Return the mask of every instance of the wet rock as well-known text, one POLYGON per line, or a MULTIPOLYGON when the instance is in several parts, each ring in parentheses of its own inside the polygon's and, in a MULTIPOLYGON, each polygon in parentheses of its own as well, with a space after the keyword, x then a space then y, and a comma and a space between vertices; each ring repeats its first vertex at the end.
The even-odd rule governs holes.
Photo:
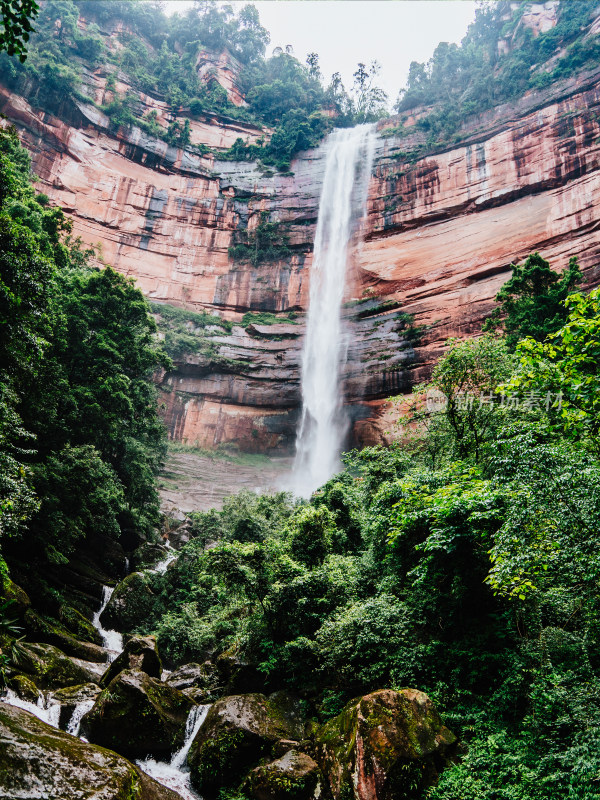
POLYGON ((135 570, 140 570, 152 568, 158 563, 166 558, 169 554, 169 549, 162 544, 157 543, 145 542, 136 549, 132 556, 132 565, 135 570))
POLYGON ((1 585, 0 596, 2 600, 10 602, 9 610, 9 616, 13 616, 20 620, 22 620, 27 610, 31 605, 31 600, 25 591, 11 580, 8 576, 4 575, 1 578, 1 585))
POLYGON ((100 684, 104 689, 122 670, 136 670, 141 671, 152 677, 160 679, 162 674, 162 664, 158 653, 155 636, 134 636, 127 641, 123 651, 110 665, 100 680, 100 684))
POLYGON ((213 704, 209 710, 206 718, 191 746, 188 761, 192 774, 192 782, 200 791, 209 795, 220 788, 237 786, 248 771, 257 765, 264 756, 269 755, 273 744, 282 739, 297 739, 302 737, 304 726, 294 714, 290 715, 285 706, 269 699, 264 694, 248 694, 226 697, 213 704))
POLYGON ((334 800, 353 798, 357 800, 409 800, 437 782, 439 773, 446 764, 457 739, 443 724, 428 696, 414 688, 400 691, 380 690, 351 703, 336 717, 324 725, 316 734, 316 744, 313 754, 325 777, 334 800))
POLYGON ((294 750, 289 750, 280 758, 270 763, 257 767, 250 772, 245 781, 242 788, 244 792, 257 800, 316 800, 321 797, 323 781, 319 768, 315 761, 308 755, 294 750))
POLYGON ((28 712, 6 704, 0 704, 0 800, 181 800, 179 795, 157 783, 116 753, 83 742, 42 722, 28 712))
POLYGON ((40 691, 33 681, 28 677, 22 674, 12 674, 7 680, 7 686, 15 692, 21 698, 30 702, 36 703, 41 695, 40 691))
POLYGON ((117 585, 100 619, 103 626, 108 630, 131 631, 148 618, 154 607, 155 597, 150 587, 148 576, 141 572, 133 572, 117 585))
POLYGON ((51 700, 60 704, 61 708, 59 720, 59 728, 65 729, 73 714, 76 707, 82 703, 88 703, 95 702, 101 691, 100 687, 94 683, 86 683, 81 685, 60 689, 52 694, 51 700))
POLYGON ((59 648, 67 655, 93 662, 100 663, 106 663, 106 652, 104 648, 96 644, 79 640, 62 629, 44 619, 31 609, 27 609, 24 618, 24 623, 30 636, 37 641, 53 645, 59 648))
POLYGON ((92 709, 82 720, 82 731, 90 741, 116 751, 131 758, 142 758, 149 754, 159 757, 168 756, 183 744, 186 721, 193 702, 182 693, 140 671, 126 670, 118 674, 101 693, 92 709))
POLYGON ((81 666, 65 655, 60 649, 48 644, 23 642, 18 645, 19 652, 18 669, 30 676, 37 686, 43 689, 52 689, 81 684, 87 682, 90 678, 89 673, 81 666))
POLYGON ((218 676, 213 665, 207 661, 202 664, 194 663, 185 664, 172 672, 167 676, 166 681, 169 685, 181 690, 192 688, 206 689, 215 686, 218 680, 218 676))

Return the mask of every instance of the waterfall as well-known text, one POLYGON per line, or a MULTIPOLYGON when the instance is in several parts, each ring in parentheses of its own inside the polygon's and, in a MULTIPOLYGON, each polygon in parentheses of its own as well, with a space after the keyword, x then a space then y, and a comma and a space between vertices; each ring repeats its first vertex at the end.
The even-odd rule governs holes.
POLYGON ((90 699, 79 702, 75 707, 66 728, 66 732, 74 736, 79 736, 82 718, 86 714, 92 709, 95 703, 95 699, 90 699))
POLYGON ((0 697, 0 701, 5 702, 16 707, 26 710, 33 714, 39 719, 53 727, 58 728, 60 719, 61 705, 54 701, 47 699, 40 695, 35 703, 20 697, 11 689, 7 689, 4 694, 0 697))
POLYGON ((112 595, 114 589, 104 585, 101 605, 98 611, 94 614, 92 623, 101 635, 103 641, 103 645, 109 652, 106 659, 110 664, 120 654, 123 648, 123 637, 119 632, 112 630, 105 630, 100 621, 100 617, 107 605, 112 595))
POLYGON ((294 488, 297 493, 306 496, 328 480, 340 467, 340 453, 348 427, 340 384, 340 370, 345 360, 347 347, 344 341, 341 313, 346 285, 346 275, 353 237, 357 234, 365 208, 374 150, 374 129, 368 124, 349 129, 340 129, 333 132, 327 141, 324 180, 320 200, 310 279, 310 295, 301 374, 303 407, 297 436, 294 472, 294 488))
POLYGON ((210 705, 200 705, 191 710, 186 723, 184 743, 180 749, 174 754, 169 762, 160 762, 150 758, 136 762, 144 772, 161 784, 178 792, 184 800, 198 800, 199 796, 191 789, 189 772, 186 766, 186 759, 193 741, 207 715, 210 705))

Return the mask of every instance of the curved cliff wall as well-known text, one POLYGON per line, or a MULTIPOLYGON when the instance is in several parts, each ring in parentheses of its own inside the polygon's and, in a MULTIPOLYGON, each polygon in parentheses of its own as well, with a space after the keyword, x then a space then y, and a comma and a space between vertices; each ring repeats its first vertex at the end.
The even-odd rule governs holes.
MULTIPOLYGON (((299 365, 312 245, 321 186, 324 146, 297 157, 289 174, 275 174, 250 163, 219 160, 218 153, 240 137, 250 141, 262 134, 257 128, 211 114, 192 122, 192 141, 216 148, 208 155, 172 147, 134 128, 115 129, 96 106, 68 101, 53 115, 32 107, 25 99, 0 86, 0 111, 17 126, 31 154, 41 190, 71 214, 75 235, 96 246, 102 260, 135 279, 152 302, 211 312, 230 323, 227 330, 217 325, 202 334, 210 336, 210 348, 177 357, 175 370, 161 379, 166 417, 172 437, 211 447, 234 440, 244 449, 273 451, 291 448, 299 406, 299 365), (281 224, 289 240, 289 252, 281 259, 256 266, 233 261, 228 252, 239 230, 256 228, 264 211, 281 224), (243 318, 248 310, 281 314, 281 324, 266 325, 243 318)), ((559 269, 571 255, 578 255, 589 284, 597 283, 600 243, 599 115, 600 71, 589 73, 468 121, 457 144, 429 153, 411 118, 403 120, 403 136, 393 135, 399 120, 380 122, 363 244, 356 252, 349 280, 347 305, 349 353, 345 387, 357 441, 378 441, 385 433, 384 399, 426 376, 448 337, 474 334, 492 306, 494 295, 510 274, 510 263, 537 249, 559 269), (415 342, 404 318, 408 312, 425 331, 415 342)), ((106 87, 101 71, 87 76, 92 95, 101 103, 106 87)), ((144 95, 140 100, 161 112, 160 102, 144 95)))

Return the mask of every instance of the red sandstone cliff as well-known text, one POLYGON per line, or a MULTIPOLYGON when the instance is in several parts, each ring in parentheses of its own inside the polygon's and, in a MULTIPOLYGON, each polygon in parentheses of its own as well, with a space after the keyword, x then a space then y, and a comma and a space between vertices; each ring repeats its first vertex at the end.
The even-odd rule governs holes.
MULTIPOLYGON (((26 100, 0 87, 0 111, 19 128, 44 192, 72 216, 75 234, 89 244, 98 244, 102 259, 136 280, 150 299, 194 309, 206 309, 234 322, 231 334, 217 329, 211 340, 216 357, 196 354, 179 359, 175 371, 162 379, 170 435, 209 447, 232 440, 249 450, 273 450, 291 446, 299 402, 299 367, 302 321, 271 331, 240 327, 241 318, 247 310, 304 310, 323 163, 323 147, 300 155, 289 174, 274 174, 253 164, 218 160, 218 150, 230 147, 238 136, 253 141, 265 131, 211 113, 191 122, 191 142, 216 148, 205 156, 197 148, 177 149, 134 128, 113 129, 108 119, 92 104, 68 102, 53 115, 32 107, 26 100), (255 267, 231 261, 228 250, 238 229, 256 225, 263 210, 286 227, 292 253, 285 261, 255 267)), ((425 376, 449 337, 475 333, 492 306, 495 293, 509 275, 509 264, 537 249, 559 269, 571 255, 578 255, 589 284, 597 282, 600 244, 599 69, 469 120, 457 145, 416 157, 420 133, 386 136, 397 120, 380 123, 363 245, 357 251, 348 288, 348 299, 365 301, 347 308, 351 356, 346 371, 346 393, 355 422, 355 434, 364 441, 376 441, 387 427, 381 400, 425 376), (405 336, 400 312, 414 314, 416 324, 427 328, 415 350, 405 336)), ((215 71, 235 102, 243 102, 235 83, 235 65, 225 58, 208 58, 205 53, 197 68, 215 71)), ((86 77, 88 94, 101 104, 106 98, 106 77, 100 69, 86 77)), ((140 94, 140 102, 163 119, 167 112, 160 100, 140 94)))

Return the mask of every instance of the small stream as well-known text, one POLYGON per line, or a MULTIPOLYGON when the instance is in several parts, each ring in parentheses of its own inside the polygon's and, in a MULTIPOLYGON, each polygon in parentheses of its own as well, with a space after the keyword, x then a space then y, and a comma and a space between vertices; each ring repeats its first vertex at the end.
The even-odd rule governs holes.
MULTIPOLYGON (((203 723, 210 705, 202 705, 192 708, 186 723, 184 743, 168 762, 157 761, 149 757, 135 762, 143 771, 159 783, 179 793, 183 800, 201 800, 200 796, 191 788, 189 771, 186 765, 187 756, 194 738, 203 723)), ((0 697, 0 702, 4 702, 30 712, 39 719, 55 728, 59 728, 61 704, 52 700, 51 696, 40 695, 36 703, 19 697, 12 689, 7 689, 0 697)), ((92 623, 101 636, 104 647, 107 651, 107 663, 112 663, 123 650, 123 635, 117 631, 104 629, 100 621, 100 616, 108 604, 114 589, 103 585, 101 606, 93 616, 92 623)), ((76 704, 66 728, 67 733, 79 737, 82 719, 93 707, 95 701, 88 699, 76 704)), ((178 557, 178 553, 167 544, 170 550, 167 556, 154 567, 153 571, 164 575, 169 564, 178 557)))
POLYGON ((200 796, 191 788, 189 771, 186 765, 186 759, 192 743, 207 715, 210 705, 201 705, 192 709, 187 719, 184 744, 172 757, 170 762, 162 762, 149 758, 137 761, 137 765, 147 774, 161 784, 179 793, 184 800, 201 800, 200 796))

